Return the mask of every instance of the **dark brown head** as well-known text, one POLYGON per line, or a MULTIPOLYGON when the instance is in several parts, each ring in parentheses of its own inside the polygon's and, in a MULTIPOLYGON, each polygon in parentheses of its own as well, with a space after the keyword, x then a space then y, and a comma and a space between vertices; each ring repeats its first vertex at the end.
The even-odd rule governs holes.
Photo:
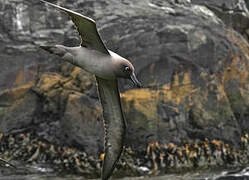
POLYGON ((116 65, 116 69, 115 73, 117 77, 122 78, 129 79, 133 81, 131 82, 135 83, 133 84, 140 88, 142 87, 141 83, 137 80, 135 73, 134 67, 133 66, 128 60, 124 59, 123 59, 119 61, 118 61, 116 65))

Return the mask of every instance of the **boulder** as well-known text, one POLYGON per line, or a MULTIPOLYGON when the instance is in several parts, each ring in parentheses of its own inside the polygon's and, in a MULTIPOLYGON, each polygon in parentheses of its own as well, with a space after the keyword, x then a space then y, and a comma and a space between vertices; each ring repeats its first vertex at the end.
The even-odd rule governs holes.
POLYGON ((82 149, 89 154, 99 154, 103 149, 103 125, 101 117, 101 108, 100 104, 96 99, 92 99, 89 97, 81 93, 75 93, 69 95, 66 106, 65 110, 64 115, 61 120, 61 131, 62 136, 61 140, 65 139, 67 143, 74 146, 76 145, 80 149, 82 149))
POLYGON ((10 90, 6 90, 0 93, 0 118, 1 116, 0 123, 0 132, 7 133, 15 131, 19 131, 22 129, 26 130, 32 123, 34 115, 35 115, 37 108, 37 97, 33 92, 32 94, 31 87, 34 85, 30 83, 10 90))
POLYGON ((96 86, 95 85, 95 80, 93 76, 77 67, 75 67, 65 62, 61 68, 61 75, 57 73, 49 74, 43 74, 37 83, 33 88, 33 91, 38 95, 42 102, 39 108, 40 112, 36 119, 37 132, 40 136, 49 141, 56 142, 79 147, 77 148, 82 149, 89 154, 97 154, 103 150, 103 128, 101 112, 102 112, 100 104, 97 98, 96 86))

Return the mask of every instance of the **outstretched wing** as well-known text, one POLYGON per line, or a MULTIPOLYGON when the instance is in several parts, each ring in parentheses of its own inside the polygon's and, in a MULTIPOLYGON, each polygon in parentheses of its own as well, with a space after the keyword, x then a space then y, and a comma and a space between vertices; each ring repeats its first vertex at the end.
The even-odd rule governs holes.
POLYGON ((96 77, 98 85, 98 89, 101 102, 103 109, 104 124, 105 134, 105 155, 102 170, 102 180, 107 180, 111 175, 114 169, 116 164, 119 159, 123 149, 123 143, 125 134, 126 126, 125 120, 122 111, 120 101, 119 91, 118 89, 117 80, 106 80, 96 77))
POLYGON ((67 13, 71 18, 74 23, 81 38, 81 46, 83 46, 87 48, 93 49, 109 55, 109 53, 102 40, 101 39, 96 27, 95 21, 88 17, 82 15, 78 13, 73 11, 59 6, 48 2, 43 0, 39 0, 45 3, 61 10, 62 11, 67 13))

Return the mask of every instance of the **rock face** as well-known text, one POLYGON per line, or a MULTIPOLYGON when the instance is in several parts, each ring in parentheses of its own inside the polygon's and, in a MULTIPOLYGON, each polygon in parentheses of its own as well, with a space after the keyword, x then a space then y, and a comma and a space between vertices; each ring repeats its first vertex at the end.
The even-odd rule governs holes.
MULTIPOLYGON (((249 113, 249 74, 248 70, 249 50, 248 44, 242 36, 224 23, 216 11, 213 12, 198 1, 193 0, 194 5, 187 1, 167 2, 156 0, 134 1, 127 0, 93 1, 79 1, 60 1, 64 6, 90 16, 98 22, 99 29, 104 41, 110 49, 131 60, 136 68, 138 76, 145 88, 141 89, 132 89, 132 83, 123 79, 119 82, 123 107, 128 124, 128 131, 125 143, 137 150, 144 150, 147 144, 153 141, 159 141, 160 143, 193 141, 206 138, 223 140, 237 146, 238 139, 243 132, 249 130, 249 126, 247 121, 249 113)), ((98 99, 94 77, 82 70, 66 63, 59 63, 55 57, 37 49, 37 45, 47 43, 53 44, 60 43, 71 46, 79 42, 72 24, 64 15, 57 11, 37 2, 11 1, 0 2, 0 7, 5 11, 15 13, 3 13, 0 37, 1 49, 0 62, 3 68, 1 72, 0 89, 5 90, 0 95, 0 131, 9 132, 15 129, 31 127, 36 130, 37 134, 50 141, 77 146, 88 152, 96 155, 103 150, 103 133, 101 109, 98 99), (21 85, 31 81, 34 85, 21 85), (8 88, 18 86, 14 89, 8 89, 8 88)))
POLYGON ((32 122, 33 117, 36 111, 37 101, 37 96, 33 93, 31 91, 32 84, 31 83, 20 87, 9 90, 3 91, 0 95, 0 112, 1 122, 0 131, 3 132, 14 131, 19 130, 31 124, 32 122))
POLYGON ((249 12, 248 10, 249 4, 247 0, 229 0, 231 1, 221 0, 217 1, 213 0, 192 0, 192 3, 205 6, 211 10, 220 18, 221 18, 226 25, 233 28, 240 33, 248 40, 249 40, 249 31, 248 27, 249 23, 249 12))
POLYGON ((103 133, 103 128, 101 116, 101 107, 98 101, 94 77, 78 68, 67 63, 62 66, 62 75, 56 74, 43 74, 38 82, 32 90, 44 101, 40 107, 40 115, 36 119, 36 123, 39 128, 38 130, 38 134, 48 140, 51 141, 57 140, 60 145, 62 142, 66 144, 77 146, 82 149, 91 154, 98 154, 103 147, 102 143, 103 133), (46 121, 42 122, 42 119, 46 121))

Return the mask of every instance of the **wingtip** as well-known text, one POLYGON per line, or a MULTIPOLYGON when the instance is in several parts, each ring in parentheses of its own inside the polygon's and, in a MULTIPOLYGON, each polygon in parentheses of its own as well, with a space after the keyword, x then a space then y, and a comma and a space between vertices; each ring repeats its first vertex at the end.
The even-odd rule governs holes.
POLYGON ((50 2, 44 0, 40 0, 40 2, 50 5, 54 6, 54 4, 50 2))
POLYGON ((49 2, 44 0, 40 0, 41 3, 46 3, 44 4, 53 5, 51 6, 55 5, 49 2))
POLYGON ((83 15, 77 12, 75 12, 71 10, 65 8, 54 4, 44 0, 40 0, 40 2, 42 2, 52 6, 58 8, 63 11, 67 13, 77 14, 77 15, 82 17, 95 24, 96 24, 95 20, 94 20, 91 18, 83 15))
POLYGON ((115 168, 115 166, 110 170, 106 171, 102 169, 101 178, 101 180, 108 180, 112 174, 115 168))
POLYGON ((50 50, 54 47, 52 46, 50 46, 40 45, 39 48, 44 50, 50 53, 52 53, 52 50, 50 50))
POLYGON ((101 179, 104 180, 108 180, 112 175, 118 162, 123 151, 123 145, 120 149, 120 152, 118 154, 111 154, 114 153, 108 150, 106 151, 105 149, 105 155, 102 168, 101 175, 101 179), (116 158, 113 159, 113 157, 116 155, 117 155, 116 158))
POLYGON ((40 1, 40 2, 47 3, 49 2, 42 0, 40 0, 40 1))

